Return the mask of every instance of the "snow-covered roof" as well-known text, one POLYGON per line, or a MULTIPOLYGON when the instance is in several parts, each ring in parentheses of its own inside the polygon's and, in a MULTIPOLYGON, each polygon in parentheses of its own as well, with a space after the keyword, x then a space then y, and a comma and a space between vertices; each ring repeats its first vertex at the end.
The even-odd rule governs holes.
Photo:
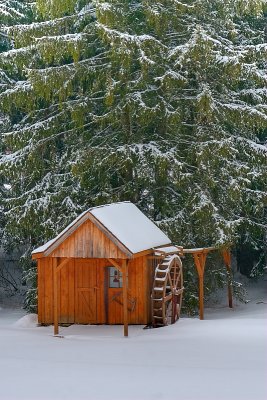
POLYGON ((160 246, 167 245, 171 243, 170 239, 148 218, 131 202, 119 202, 92 208, 84 212, 62 231, 59 235, 42 246, 34 250, 32 254, 44 252, 50 248, 53 244, 53 249, 57 241, 61 243, 60 239, 64 236, 65 233, 73 229, 75 229, 92 216, 102 225, 133 254, 160 246))
POLYGON ((156 248, 154 253, 155 255, 170 254, 178 254, 182 249, 181 247, 175 246, 166 246, 162 247, 156 248))

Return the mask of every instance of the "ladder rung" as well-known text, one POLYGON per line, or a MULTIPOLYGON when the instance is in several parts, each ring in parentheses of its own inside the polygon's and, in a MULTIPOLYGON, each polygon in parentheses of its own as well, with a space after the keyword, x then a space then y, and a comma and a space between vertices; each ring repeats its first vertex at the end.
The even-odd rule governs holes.
POLYGON ((157 272, 162 273, 167 273, 169 269, 170 268, 164 269, 158 269, 157 267, 156 273, 159 273, 157 272))

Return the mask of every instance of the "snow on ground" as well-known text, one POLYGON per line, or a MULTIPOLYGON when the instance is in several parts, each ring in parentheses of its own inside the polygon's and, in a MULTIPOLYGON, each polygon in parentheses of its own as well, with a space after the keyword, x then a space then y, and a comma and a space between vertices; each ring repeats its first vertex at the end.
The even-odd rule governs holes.
POLYGON ((267 350, 266 325, 267 316, 265 287, 253 291, 250 303, 236 306, 234 310, 227 309, 226 305, 206 310, 204 322, 194 318, 182 318, 174 325, 164 328, 143 330, 141 326, 130 326, 128 338, 122 337, 122 326, 72 326, 59 329, 63 338, 53 337, 52 327, 37 327, 35 315, 27 315, 19 309, 0 309, 0 400, 114 400, 158 400, 267 400, 267 350))

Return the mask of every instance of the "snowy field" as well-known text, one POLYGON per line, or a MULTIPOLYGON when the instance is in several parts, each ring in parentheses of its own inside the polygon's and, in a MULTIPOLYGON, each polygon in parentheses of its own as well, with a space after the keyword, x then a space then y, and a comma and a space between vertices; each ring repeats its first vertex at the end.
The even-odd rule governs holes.
POLYGON ((233 311, 222 305, 215 308, 206 310, 205 320, 201 321, 196 318, 182 318, 177 324, 163 328, 151 330, 143 330, 141 326, 129 327, 129 338, 122 337, 122 326, 74 326, 59 329, 63 338, 53 337, 52 327, 37 327, 35 315, 26 316, 22 310, 2 308, 0 312, 0 400, 96 400, 100 399, 133 400, 159 399, 174 400, 267 400, 267 326, 266 295, 263 288, 253 292, 249 304, 237 305, 233 311))

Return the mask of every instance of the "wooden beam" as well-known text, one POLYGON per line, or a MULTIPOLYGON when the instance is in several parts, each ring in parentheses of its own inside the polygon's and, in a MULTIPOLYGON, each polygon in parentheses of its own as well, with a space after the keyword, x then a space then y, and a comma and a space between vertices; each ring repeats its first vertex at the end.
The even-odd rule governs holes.
POLYGON ((207 252, 200 251, 198 252, 194 252, 193 255, 195 265, 198 273, 199 283, 199 314, 200 320, 204 320, 204 276, 205 266, 206 262, 207 252))
POLYGON ((153 249, 150 249, 146 250, 136 253, 133 254, 133 258, 136 258, 144 256, 149 254, 153 254, 153 249))
POLYGON ((117 262, 119 261, 112 259, 108 258, 108 261, 116 268, 122 273, 123 291, 123 310, 124 330, 124 336, 128 338, 128 260, 123 259, 122 261, 122 265, 117 262))
POLYGON ((232 291, 231 272, 231 254, 229 249, 222 251, 222 254, 225 266, 226 266, 228 274, 228 300, 229 308, 233 308, 233 296, 232 291))
POLYGON ((200 320, 204 320, 204 276, 199 276, 199 316, 200 320))
POLYGON ((197 253, 195 254, 205 253, 209 253, 211 251, 218 250, 214 247, 209 247, 205 248, 201 248, 187 249, 183 248, 182 252, 185 254, 192 254, 197 253))
POLYGON ((60 258, 54 258, 53 261, 53 300, 54 306, 53 310, 54 320, 54 335, 58 335, 59 331, 58 324, 58 281, 57 283, 58 277, 58 272, 69 262, 70 258, 66 258, 61 261, 60 263, 60 258))
POLYGON ((124 326, 124 336, 127 337, 128 337, 128 295, 127 297, 128 289, 128 262, 127 260, 123 260, 123 302, 123 306, 124 326))
POLYGON ((32 258, 33 260, 42 258, 44 255, 44 253, 43 252, 40 252, 32 254, 32 258))
POLYGON ((183 248, 182 246, 178 246, 170 244, 166 245, 164 245, 157 248, 158 247, 153 248, 154 253, 158 253, 165 256, 169 254, 171 255, 174 254, 182 254, 183 252, 183 248), (169 251, 171 252, 161 250, 161 248, 165 248, 163 247, 167 248, 170 247, 174 248, 175 246, 176 250, 174 251, 169 251))
MULTIPOLYGON (((116 262, 118 261, 110 258, 106 259, 116 268, 123 274, 123 265, 119 264, 120 263, 116 262)), ((126 261, 125 259, 124 261, 126 261)))
POLYGON ((53 302, 54 310, 53 308, 54 314, 54 335, 58 335, 59 332, 58 327, 58 294, 57 275, 57 259, 54 259, 53 262, 53 302))
POLYGON ((60 262, 56 267, 56 272, 59 272, 70 260, 70 258, 64 258, 66 259, 62 259, 64 260, 60 262))

